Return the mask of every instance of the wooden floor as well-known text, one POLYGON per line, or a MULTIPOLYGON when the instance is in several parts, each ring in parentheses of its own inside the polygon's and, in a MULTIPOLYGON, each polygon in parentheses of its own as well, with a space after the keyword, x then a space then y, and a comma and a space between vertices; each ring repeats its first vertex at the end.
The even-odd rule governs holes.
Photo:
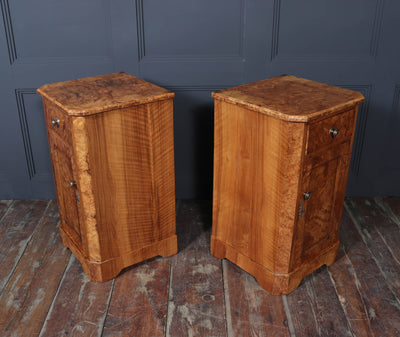
POLYGON ((286 296, 272 296, 258 286, 254 278, 228 261, 220 261, 209 254, 209 244, 211 225, 211 203, 202 201, 179 201, 177 205, 177 232, 179 240, 179 254, 169 258, 156 258, 126 269, 117 279, 104 283, 93 283, 88 280, 76 259, 62 246, 57 229, 59 218, 54 200, 0 201, 0 336, 155 336, 339 336, 400 336, 400 198, 353 198, 346 201, 341 230, 341 245, 337 262, 328 268, 324 267, 307 277, 294 292, 286 296))

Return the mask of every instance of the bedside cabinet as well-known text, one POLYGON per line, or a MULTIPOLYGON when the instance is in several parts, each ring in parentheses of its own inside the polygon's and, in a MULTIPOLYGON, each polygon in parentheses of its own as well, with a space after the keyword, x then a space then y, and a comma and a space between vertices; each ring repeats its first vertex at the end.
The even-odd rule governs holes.
POLYGON ((219 258, 226 258, 254 276, 262 287, 273 294, 286 294, 295 289, 303 278, 324 264, 329 265, 335 261, 339 244, 338 235, 345 193, 358 105, 364 98, 360 93, 287 75, 269 79, 212 93, 215 101, 213 224, 211 243, 211 253, 219 258))
POLYGON ((70 249, 81 263, 84 271, 91 280, 101 282, 116 277, 123 268, 158 255, 167 256, 177 253, 177 241, 175 230, 174 152, 173 143, 173 101, 174 93, 125 73, 116 73, 105 75, 45 85, 37 90, 43 99, 60 219, 59 228, 63 244, 70 249))

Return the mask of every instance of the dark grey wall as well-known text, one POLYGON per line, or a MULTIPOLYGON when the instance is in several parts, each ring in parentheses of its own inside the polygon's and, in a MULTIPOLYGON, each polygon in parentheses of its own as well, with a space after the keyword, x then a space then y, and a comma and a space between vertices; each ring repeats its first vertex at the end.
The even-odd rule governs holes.
POLYGON ((212 189, 213 103, 210 95, 211 91, 287 73, 360 91, 368 98, 360 110, 348 187, 348 195, 400 194, 400 65, 400 45, 398 41, 400 2, 396 0, 201 0, 116 0, 68 0, 17 1, 0 0, 1 7, 0 38, 0 99, 1 103, 0 144, 0 198, 40 198, 55 197, 41 101, 35 89, 43 84, 118 71, 124 71, 176 91, 175 107, 175 144, 177 197, 210 197, 212 189))

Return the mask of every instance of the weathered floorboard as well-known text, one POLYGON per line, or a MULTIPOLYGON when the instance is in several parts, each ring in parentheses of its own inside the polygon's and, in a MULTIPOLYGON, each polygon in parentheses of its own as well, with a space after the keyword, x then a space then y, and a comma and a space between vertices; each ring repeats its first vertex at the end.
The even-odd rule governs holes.
POLYGON ((226 331, 224 297, 221 261, 210 255, 209 249, 211 220, 210 216, 211 212, 210 202, 204 202, 182 201, 177 219, 177 233, 179 240, 180 253, 171 258, 172 270, 168 310, 167 331, 167 336, 179 337, 184 336, 226 336, 226 331))
POLYGON ((160 337, 165 335, 166 318, 167 314, 168 290, 170 271, 170 262, 166 259, 151 260, 129 268, 115 279, 115 284, 109 308, 104 327, 104 331, 102 337, 116 336, 123 337, 137 336, 150 337, 160 337))
POLYGON ((254 277, 239 268, 228 260, 223 260, 225 292, 225 300, 229 309, 227 313, 228 331, 228 336, 250 336, 254 337, 259 336, 289 336, 288 323, 281 296, 275 296, 270 294, 260 287, 254 277))
POLYGON ((378 197, 374 199, 380 204, 383 202, 386 207, 384 208, 388 211, 389 215, 395 223, 399 226, 400 226, 400 197, 388 197, 380 198, 382 197, 378 197))
POLYGON ((13 201, 14 200, 0 200, 0 220, 1 222, 2 218, 5 214, 11 205, 12 205, 13 201))
POLYGON ((396 295, 398 303, 400 304, 400 231, 398 226, 382 210, 375 202, 373 198, 354 198, 346 201, 346 206, 354 220, 358 231, 383 275, 392 292, 396 295))
POLYGON ((15 267, 22 255, 33 233, 38 226, 49 202, 45 200, 34 201, 30 200, 20 200, 13 203, 8 211, 4 216, 0 224, 0 294, 10 277, 15 267))
POLYGON ((338 298, 336 291, 328 273, 327 268, 324 266, 305 278, 299 287, 287 296, 289 306, 296 337, 302 336, 306 337, 313 336, 322 336, 327 337, 332 336, 339 336, 343 337, 352 335, 343 310, 338 298))
POLYGON ((59 219, 57 209, 56 202, 52 201, 47 209, 37 230, 36 230, 25 251, 3 291, 0 297, 0 336, 34 336, 39 334, 54 296, 56 292, 70 255, 69 251, 63 247, 59 236, 57 224, 59 219))
POLYGON ((304 279, 299 288, 287 296, 272 296, 260 287, 254 278, 227 260, 220 261, 209 254, 209 245, 211 208, 209 202, 179 201, 177 228, 179 254, 169 258, 156 258, 130 267, 114 280, 103 283, 89 282, 78 261, 61 244, 57 227, 58 217, 55 201, 17 201, 0 203, 0 256, 0 274, 5 284, 4 290, 0 295, 0 336, 52 336, 173 336, 308 336, 346 336, 361 337, 400 336, 400 303, 395 294, 399 292, 398 277, 398 248, 395 241, 399 240, 400 198, 351 198, 345 202, 351 214, 344 210, 340 235, 341 244, 336 262, 328 268, 324 267, 304 279))
POLYGON ((358 288, 364 302, 372 330, 375 336, 400 336, 400 307, 396 297, 390 289, 382 275, 380 270, 353 222, 345 215, 342 220, 342 226, 340 238, 347 256, 352 266, 357 283, 358 288))
POLYGON ((85 274, 78 260, 72 254, 70 260, 60 284, 59 290, 55 297, 46 319, 45 323, 39 337, 68 336, 101 336, 102 330, 108 307, 110 294, 111 294, 113 282, 112 280, 102 283, 91 282, 85 274))
MULTIPOLYGON (((349 259, 343 249, 342 245, 340 245, 337 260, 334 264, 328 267, 328 271, 335 287, 341 304, 346 315, 347 320, 354 336, 367 337, 374 336, 371 327, 367 311, 362 297, 359 291, 358 286, 359 282, 354 272, 354 270, 349 259)), ((345 210, 343 213, 343 217, 348 217, 345 210)))

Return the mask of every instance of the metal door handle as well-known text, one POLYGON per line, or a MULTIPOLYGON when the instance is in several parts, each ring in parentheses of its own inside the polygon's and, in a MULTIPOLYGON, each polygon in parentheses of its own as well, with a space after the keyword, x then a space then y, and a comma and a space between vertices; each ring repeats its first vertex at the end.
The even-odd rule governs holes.
POLYGON ((329 135, 333 138, 337 137, 339 133, 339 129, 334 128, 336 127, 331 127, 329 131, 329 135))
POLYGON ((57 117, 56 119, 51 119, 51 123, 53 127, 59 127, 60 125, 60 121, 57 117))

